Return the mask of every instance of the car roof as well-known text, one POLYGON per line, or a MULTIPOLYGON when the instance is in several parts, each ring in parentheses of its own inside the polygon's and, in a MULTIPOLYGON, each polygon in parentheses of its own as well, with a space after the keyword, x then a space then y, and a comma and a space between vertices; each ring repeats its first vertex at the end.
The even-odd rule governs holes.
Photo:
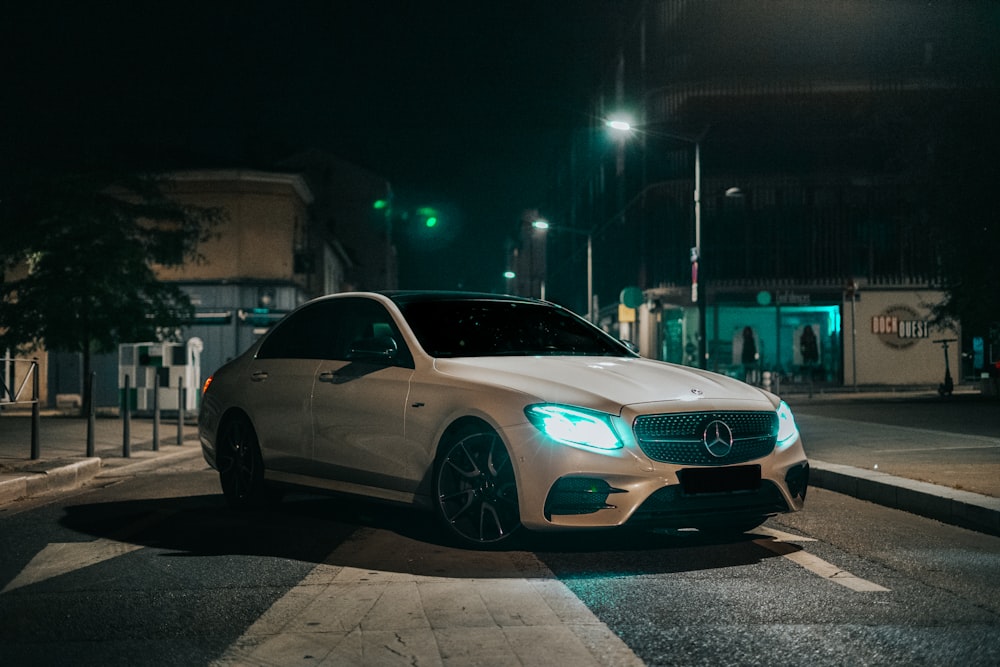
POLYGON ((513 295, 478 292, 435 290, 393 290, 377 292, 387 297, 398 305, 419 302, 469 300, 479 300, 502 301, 539 304, 543 302, 537 300, 513 295))

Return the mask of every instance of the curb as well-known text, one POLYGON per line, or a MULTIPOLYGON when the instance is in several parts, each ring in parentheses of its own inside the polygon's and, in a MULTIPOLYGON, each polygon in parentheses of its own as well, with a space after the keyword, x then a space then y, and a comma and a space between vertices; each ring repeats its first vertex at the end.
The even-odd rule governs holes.
POLYGON ((177 459, 192 457, 201 453, 200 447, 189 447, 166 453, 147 451, 136 452, 129 459, 95 457, 44 461, 21 469, 14 473, 0 474, 0 507, 20 499, 79 488, 95 477, 131 474, 168 464, 177 459))
POLYGON ((894 476, 885 473, 810 459, 810 484, 819 487, 892 508, 898 509, 953 525, 1000 537, 1000 499, 988 496, 894 476))
POLYGON ((54 491, 64 491, 81 485, 98 474, 101 468, 102 461, 99 457, 75 459, 41 463, 36 466, 25 468, 14 474, 0 476, 0 505, 22 498, 39 495, 54 491))

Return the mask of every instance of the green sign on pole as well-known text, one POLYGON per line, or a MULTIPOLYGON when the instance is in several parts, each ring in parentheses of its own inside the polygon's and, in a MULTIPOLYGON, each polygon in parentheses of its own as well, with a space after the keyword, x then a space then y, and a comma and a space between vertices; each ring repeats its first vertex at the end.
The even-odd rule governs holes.
POLYGON ((644 296, 642 290, 639 288, 634 286, 630 286, 623 289, 620 294, 620 300, 621 304, 629 308, 638 308, 644 301, 644 296))

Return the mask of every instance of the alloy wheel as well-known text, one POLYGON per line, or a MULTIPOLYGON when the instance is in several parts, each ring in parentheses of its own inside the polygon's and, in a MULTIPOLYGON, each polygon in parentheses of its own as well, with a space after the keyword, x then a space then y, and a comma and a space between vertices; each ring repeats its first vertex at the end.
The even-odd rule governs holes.
POLYGON ((450 445, 439 459, 436 477, 436 490, 439 514, 446 525, 465 542, 475 545, 495 544, 510 538, 520 528, 520 520, 514 471, 507 449, 496 433, 488 430, 467 435, 450 445))
POLYGON ((263 466, 256 435, 251 425, 244 419, 233 419, 226 425, 219 445, 217 462, 222 489, 228 503, 236 507, 245 507, 255 504, 261 499, 263 490, 263 466))

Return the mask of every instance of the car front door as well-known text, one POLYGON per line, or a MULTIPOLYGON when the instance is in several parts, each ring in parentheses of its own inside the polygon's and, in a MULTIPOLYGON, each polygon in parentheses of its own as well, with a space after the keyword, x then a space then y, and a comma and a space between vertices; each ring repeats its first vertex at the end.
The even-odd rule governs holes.
POLYGON ((275 326, 263 341, 259 350, 247 368, 246 388, 246 407, 258 437, 267 470, 300 473, 308 467, 312 446, 311 399, 316 370, 320 362, 319 346, 315 342, 323 337, 322 303, 303 307, 275 326))
POLYGON ((390 314, 381 303, 365 296, 330 300, 331 310, 328 314, 335 334, 327 339, 329 346, 317 369, 312 398, 313 464, 318 475, 332 481, 332 488, 397 500, 408 501, 427 472, 426 454, 406 445, 404 419, 413 367, 412 359, 390 314))

